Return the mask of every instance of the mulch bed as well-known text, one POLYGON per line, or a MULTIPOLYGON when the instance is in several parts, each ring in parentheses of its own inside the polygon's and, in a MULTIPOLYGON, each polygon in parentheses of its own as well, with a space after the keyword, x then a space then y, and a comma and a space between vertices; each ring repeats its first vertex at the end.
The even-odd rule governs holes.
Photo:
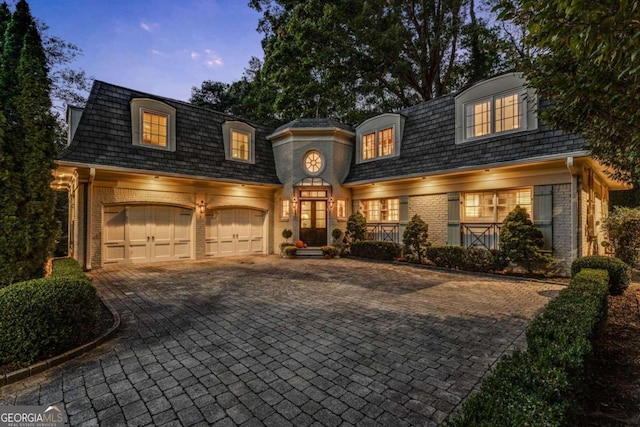
POLYGON ((576 416, 575 425, 588 426, 640 426, 640 281, 636 274, 635 283, 627 289, 623 295, 609 297, 608 318, 602 334, 594 343, 594 357, 588 369, 587 385, 582 396, 582 412, 576 416))

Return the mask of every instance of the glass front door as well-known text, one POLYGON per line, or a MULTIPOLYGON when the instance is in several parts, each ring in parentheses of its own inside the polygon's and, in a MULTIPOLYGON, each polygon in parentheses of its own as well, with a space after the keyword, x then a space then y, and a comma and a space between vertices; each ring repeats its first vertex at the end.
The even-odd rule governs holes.
POLYGON ((322 246, 327 244, 327 204, 326 200, 301 200, 300 225, 300 239, 309 246, 322 246))

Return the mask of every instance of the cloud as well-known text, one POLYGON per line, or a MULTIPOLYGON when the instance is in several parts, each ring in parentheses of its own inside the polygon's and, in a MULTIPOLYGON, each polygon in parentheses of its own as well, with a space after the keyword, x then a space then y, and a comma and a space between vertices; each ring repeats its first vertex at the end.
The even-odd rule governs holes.
POLYGON ((192 60, 197 61, 202 61, 202 64, 209 68, 220 67, 224 65, 222 58, 218 55, 211 49, 207 48, 200 51, 191 50, 189 54, 192 60))
POLYGON ((152 54, 157 55, 165 55, 162 52, 156 49, 152 49, 151 52, 152 54))
POLYGON ((141 22, 140 23, 140 28, 148 32, 151 32, 151 26, 145 22, 143 21, 141 22))

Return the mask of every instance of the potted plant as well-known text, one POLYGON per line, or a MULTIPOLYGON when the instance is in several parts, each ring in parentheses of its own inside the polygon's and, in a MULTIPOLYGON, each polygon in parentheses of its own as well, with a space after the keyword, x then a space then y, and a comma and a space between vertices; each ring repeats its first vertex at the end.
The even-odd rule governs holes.
POLYGON ((293 233, 292 230, 288 229, 284 229, 282 232, 282 237, 285 238, 285 241, 288 242, 288 239, 292 237, 293 233))
POLYGON ((296 246, 292 245, 285 246, 283 251, 286 257, 290 259, 294 259, 296 256, 297 250, 296 246))
POLYGON ((337 255, 337 251, 335 247, 331 245, 326 245, 328 246, 323 246, 320 248, 325 258, 326 259, 330 259, 336 256, 337 255))
POLYGON ((339 228, 335 228, 331 231, 331 235, 334 243, 337 243, 342 236, 343 235, 343 231, 339 228))

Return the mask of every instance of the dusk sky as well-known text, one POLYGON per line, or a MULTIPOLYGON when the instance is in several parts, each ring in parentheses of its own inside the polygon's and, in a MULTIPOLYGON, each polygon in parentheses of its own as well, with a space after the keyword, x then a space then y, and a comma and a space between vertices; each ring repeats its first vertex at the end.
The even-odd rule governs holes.
MULTIPOLYGON (((240 78, 252 55, 262 59, 261 36, 256 30, 260 14, 247 6, 247 0, 28 0, 33 16, 49 25, 49 34, 75 44, 84 52, 70 67, 85 70, 88 75, 96 79, 159 95, 187 101, 193 86, 198 86, 207 79, 229 83, 240 78)), ((12 11, 16 0, 9 0, 12 11)))

